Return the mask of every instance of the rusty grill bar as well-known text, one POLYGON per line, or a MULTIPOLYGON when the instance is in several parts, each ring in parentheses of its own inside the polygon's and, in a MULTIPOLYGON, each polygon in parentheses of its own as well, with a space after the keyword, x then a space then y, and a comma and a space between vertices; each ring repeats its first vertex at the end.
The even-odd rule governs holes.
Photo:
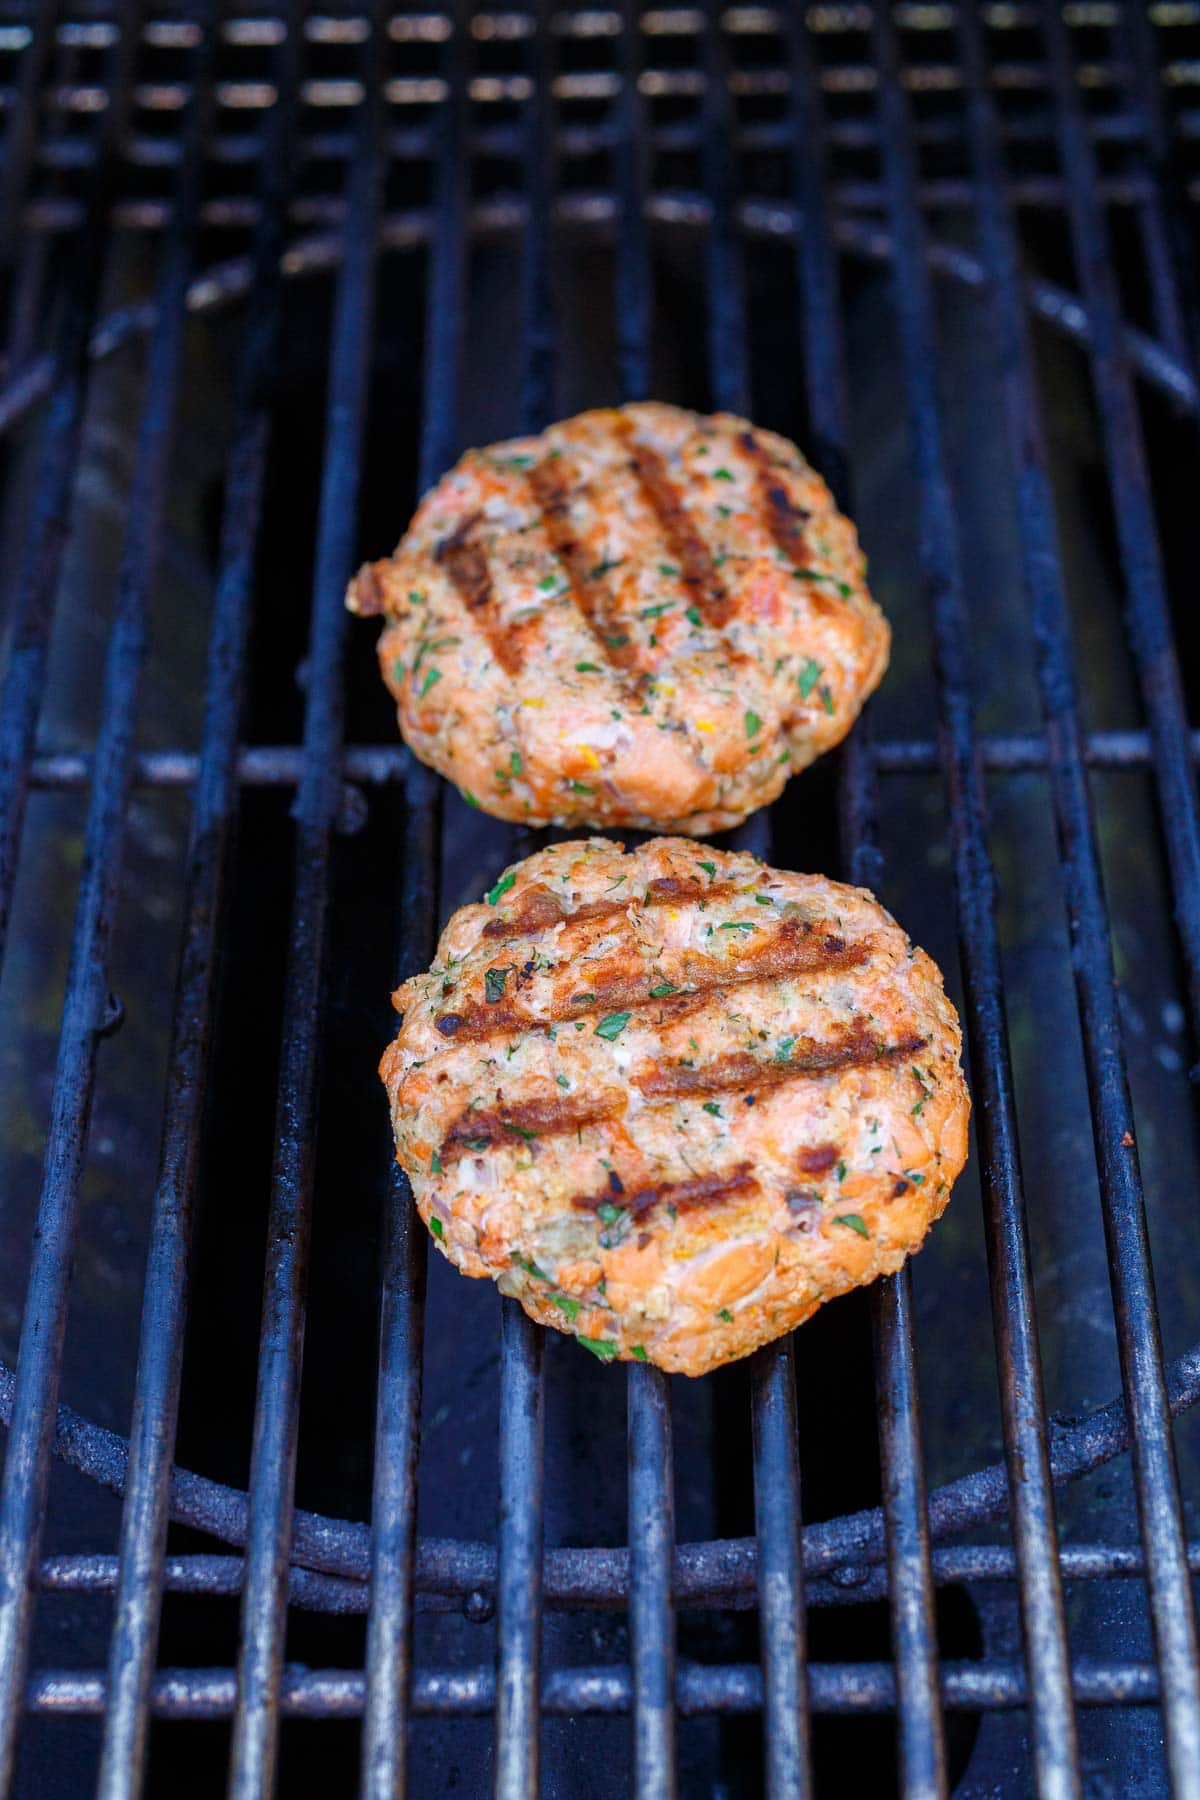
MULTIPOLYGON (((1200 1036, 1200 735, 1189 727, 1135 380, 1185 415, 1197 413, 1191 92, 1200 64, 1166 42, 1200 24, 1200 7, 985 5, 551 9, 247 14, 214 4, 189 15, 40 3, 0 18, 5 343, 0 429, 42 428, 0 704, 0 954, 4 950, 30 793, 85 790, 88 814, 37 1223, 15 1370, 0 1365, 0 1414, 9 1429, 0 1501, 0 1784, 8 1791, 24 1713, 100 1716, 99 1790, 111 1800, 142 1790, 150 1719, 231 1719, 231 1793, 272 1791, 281 1718, 361 1718, 362 1793, 404 1792, 412 1716, 493 1715, 495 1791, 509 1800, 538 1792, 540 1715, 629 1713, 633 1788, 647 1800, 677 1793, 677 1718, 761 1713, 766 1791, 777 1799, 810 1794, 813 1715, 893 1712, 905 1796, 947 1791, 946 1713, 1027 1709, 1030 1786, 1055 1799, 1081 1793, 1077 1707, 1158 1705, 1171 1791, 1200 1797, 1200 1677, 1192 1587, 1200 1546, 1187 1540, 1171 1422, 1200 1398, 1200 1346, 1164 1365, 1091 779, 1104 768, 1148 771, 1159 808, 1193 1045, 1200 1036), (520 240, 520 397, 509 429, 536 432, 556 412, 555 234, 570 228, 615 240, 612 398, 652 393, 656 229, 701 232, 708 354, 689 403, 754 412, 745 246, 761 236, 792 243, 803 396, 795 429, 844 505, 854 507, 842 258, 887 263, 937 683, 937 736, 876 739, 866 718, 838 758, 844 877, 890 894, 879 826, 882 780, 940 773, 948 814, 1005 1458, 926 1493, 911 1272, 872 1290, 882 1507, 801 1527, 803 1409, 788 1341, 759 1352, 750 1374, 755 1538, 676 1543, 670 1385, 657 1369, 631 1366, 627 1379, 628 1548, 544 1548, 546 1410, 542 1336, 513 1301, 500 1302, 499 1521, 495 1544, 417 1535, 427 1248, 401 1174, 384 1179, 371 1525, 297 1509, 295 1487, 334 839, 352 786, 400 789, 398 979, 428 963, 440 918, 441 788, 400 746, 344 744, 342 587, 355 555, 382 258, 416 251, 426 258, 418 486, 427 488, 458 454, 471 246, 485 233, 520 240), (291 917, 252 1460, 246 1493, 175 1466, 191 1236, 237 796, 254 786, 295 789, 291 917), (986 772, 1047 777, 1071 948, 1123 1387, 1120 1398, 1066 1423, 1047 1418, 985 785, 986 772), (130 1438, 57 1407, 81 1177, 101 1040, 120 1021, 107 981, 127 816, 134 786, 192 791, 192 822, 160 1169, 153 1207, 130 1438), (136 750, 138 684, 158 566, 188 317, 245 303, 199 749, 136 750), (1042 726, 1025 732, 981 732, 972 687, 970 607, 938 369, 937 276, 983 291, 996 343, 993 387, 1019 516, 1042 726), (302 742, 242 747, 240 733, 287 279, 323 270, 335 278, 302 742), (1144 729, 1085 730, 1029 318, 1051 323, 1086 352, 1103 446, 1144 729), (37 744, 92 370, 147 337, 140 432, 94 751, 37 744), (1071 1655, 1062 1584, 1145 1581, 1155 1658, 1071 1655), (1023 1656, 939 1660, 936 1593, 972 1580, 1016 1584, 1023 1656), (41 1554, 52 1454, 124 1496, 118 1553, 41 1554), (1059 1542, 1054 1488, 1130 1451, 1142 1543, 1059 1542), (237 1667, 158 1668, 156 1649, 163 1593, 241 1596, 237 1667), (108 1669, 46 1670, 32 1666, 38 1593, 114 1595, 108 1669), (495 1666, 438 1670, 413 1659, 415 1613, 496 1603, 495 1666), (555 1667, 541 1654, 545 1615, 585 1607, 628 1612, 629 1664, 555 1667), (824 1662, 808 1657, 806 1613, 887 1599, 892 1662, 824 1662), (757 1609, 761 1665, 677 1659, 676 1615, 685 1608, 757 1609), (299 1668, 284 1660, 289 1608, 367 1617, 360 1668, 299 1668), (1022 272, 1016 208, 1062 209, 1080 274, 1079 293, 1022 272), (101 313, 112 232, 163 232, 155 297, 101 313), (1105 208, 1126 206, 1142 234, 1152 327, 1124 319, 1105 208), (788 192, 743 192, 747 158, 784 149, 788 192), (471 168, 488 155, 516 165, 517 192, 476 193, 471 168), (238 82, 220 61, 240 45, 270 51, 270 78, 238 82), (252 246, 201 269, 203 232, 253 229, 252 246), (398 164, 428 172, 428 199, 397 209, 387 179, 398 164), (659 157, 696 152, 695 188, 655 184, 659 157), (224 1551, 167 1553, 171 1521, 215 1537, 224 1551), (517 44, 520 68, 499 77, 477 66, 481 45, 517 44), (205 176, 252 164, 253 191, 213 197, 205 176), (1012 1546, 942 1541, 1008 1516, 1012 1546), (355 75, 308 73, 315 48, 352 52, 355 75), (167 48, 173 79, 138 83, 140 56, 167 48), (61 56, 100 56, 97 78, 59 77, 61 56), (912 60, 907 33, 935 32, 941 61, 912 60), (178 114, 175 135, 138 130, 135 112, 178 114), (735 52, 746 39, 770 44, 770 64, 749 69, 735 52), (301 172, 323 161, 335 188, 305 191, 301 172), (936 228, 954 207, 970 220, 965 242, 936 228), (742 113, 762 94, 783 99, 778 117, 742 113), (867 175, 834 169, 837 151, 861 153, 867 175), (999 106, 1015 90, 1037 102, 1018 119, 999 106), (855 54, 829 61, 825 41, 850 36, 855 54), (36 320, 60 299, 49 348, 36 320), (1112 34, 1105 54, 1079 49, 1094 31, 1112 34), (1053 166, 1010 167, 1033 145, 1053 166), (565 52, 596 45, 592 71, 565 52), (217 130, 232 111, 262 124, 217 130)), ((758 816, 738 841, 791 867, 805 862, 784 821, 758 816)))

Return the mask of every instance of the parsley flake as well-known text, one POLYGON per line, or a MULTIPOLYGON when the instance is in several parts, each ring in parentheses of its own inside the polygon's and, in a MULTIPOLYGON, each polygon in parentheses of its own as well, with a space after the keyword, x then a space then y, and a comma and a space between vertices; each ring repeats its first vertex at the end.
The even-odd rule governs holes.
POLYGON ((816 661, 810 658, 804 663, 799 672, 798 679, 798 685, 801 698, 806 699, 819 679, 821 672, 821 667, 816 661))
POLYGON ((665 981, 657 984, 649 990, 650 997, 659 998, 675 993, 677 989, 674 984, 665 981))
POLYGON ((580 1302, 564 1294, 555 1292, 548 1296, 552 1304, 564 1312, 570 1322, 574 1322, 580 1310, 580 1302))
POLYGON ((720 467, 712 471, 713 478, 732 482, 734 478, 733 474, 726 468, 720 467))
POLYGON ((703 1110, 712 1115, 719 1118, 722 1117, 721 1109, 718 1103, 711 1101, 703 1102, 703 1110))
POLYGON ((509 968, 489 968, 485 973, 485 990, 486 1002, 493 1005, 499 1003, 503 996, 509 972, 509 968))
POLYGON ((598 1022, 593 1033, 609 1041, 614 1041, 620 1034, 628 1023, 631 1014, 627 1011, 614 1013, 607 1015, 598 1022))
POLYGON ((835 1215, 835 1222, 843 1224, 864 1238, 869 1238, 870 1234, 865 1222, 860 1215, 853 1213, 849 1213, 841 1215, 835 1215))
POLYGON ((429 1226, 432 1233, 439 1241, 444 1240, 444 1229, 441 1221, 437 1216, 431 1215, 429 1222, 429 1226))
POLYGON ((686 616, 692 625, 698 627, 702 624, 702 617, 699 608, 693 605, 686 608, 686 616))
POLYGON ((710 879, 715 879, 716 871, 716 865, 712 862, 707 861, 701 862, 697 865, 709 875, 710 879))
POLYGON ((577 1336, 577 1342, 603 1362, 608 1362, 614 1359, 618 1353, 616 1344, 608 1341, 593 1339, 581 1334, 577 1336))
POLYGON ((589 662, 580 662, 575 665, 575 671, 581 673, 598 673, 602 671, 599 666, 589 662))
POLYGON ((525 1271, 537 1279, 549 1282, 550 1277, 534 1262, 518 1253, 512 1252, 512 1261, 525 1271))
POLYGON ((440 670, 431 667, 426 673, 420 689, 418 697, 423 699, 434 685, 442 678, 440 670))
POLYGON ((432 1156, 431 1161, 431 1173, 440 1174, 444 1171, 438 1153, 435 1151, 432 1156))
POLYGON ((718 927, 722 931, 735 931, 752 932, 758 928, 751 922, 735 922, 724 922, 718 927))
POLYGON ((514 776, 522 774, 523 764, 522 757, 520 752, 515 750, 511 753, 510 760, 510 768, 511 772, 514 776))
POLYGON ((726 1308, 720 1308, 716 1316, 725 1322, 729 1323, 733 1323, 733 1314, 726 1308))
POLYGON ((834 712, 834 704, 832 695, 830 689, 827 684, 822 683, 818 691, 820 696, 823 707, 827 714, 832 716, 834 712))
POLYGON ((748 739, 753 738, 762 728, 762 719, 752 710, 747 710, 744 717, 746 735, 748 739))
POLYGON ((515 872, 510 870, 498 880, 485 896, 487 904, 494 907, 505 892, 512 888, 515 883, 516 877, 515 872))
POLYGON ((647 1354, 643 1346, 639 1345, 635 1345, 631 1347, 631 1355, 637 1360, 643 1363, 647 1361, 647 1354))

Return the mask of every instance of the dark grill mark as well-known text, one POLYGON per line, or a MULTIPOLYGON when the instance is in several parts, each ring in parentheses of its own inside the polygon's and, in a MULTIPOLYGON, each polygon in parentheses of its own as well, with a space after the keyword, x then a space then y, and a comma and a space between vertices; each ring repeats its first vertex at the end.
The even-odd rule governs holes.
POLYGON ((803 1173, 818 1177, 829 1171, 838 1160, 838 1147, 829 1143, 801 1150, 797 1158, 797 1167, 803 1173))
POLYGON ((754 465, 756 495, 759 507, 773 541, 795 566, 806 566, 809 556, 804 528, 810 516, 808 512, 794 503, 769 453, 752 431, 745 431, 740 436, 740 447, 754 465))
POLYGON ((644 496, 656 516, 671 557, 680 569, 680 579, 708 625, 719 630, 727 623, 733 611, 729 595, 716 570, 709 549, 689 517, 681 495, 673 483, 665 460, 655 448, 635 438, 629 420, 621 417, 616 427, 629 452, 630 464, 644 496))
POLYGON ((599 654, 616 672, 636 667, 637 650, 613 604, 613 594, 606 580, 596 576, 592 554, 576 537, 570 521, 571 490, 562 465, 562 458, 535 463, 528 471, 528 483, 554 552, 566 571, 573 600, 596 643, 599 654))
POLYGON ((673 1099, 707 1095, 745 1088, 760 1090, 848 1068, 896 1061, 920 1051, 927 1040, 911 1035, 894 1044, 885 1044, 859 1028, 832 1042, 820 1043, 808 1039, 805 1048, 785 1061, 767 1061, 742 1051, 699 1066, 652 1067, 635 1077, 638 1088, 648 1098, 673 1099))
POLYGON ((493 585, 485 553, 475 534, 482 516, 476 513, 471 515, 449 536, 441 540, 435 552, 436 561, 444 567, 467 608, 487 639, 491 652, 507 674, 516 675, 524 664, 520 633, 505 625, 498 615, 493 585))
POLYGON ((624 1109, 624 1096, 609 1091, 589 1098, 571 1100, 565 1097, 538 1099, 463 1112, 448 1131, 438 1150, 443 1167, 469 1153, 534 1142, 544 1137, 554 1136, 617 1117, 624 1109))
POLYGON ((565 920, 570 916, 557 895, 547 888, 534 885, 522 895, 518 910, 510 919, 500 915, 488 921, 483 930, 484 937, 493 939, 535 934, 565 920))
MULTIPOLYGON (((637 1222, 656 1207, 671 1205, 678 1212, 687 1212, 711 1206, 733 1195, 757 1187, 757 1180, 749 1162, 742 1162, 730 1170, 657 1185, 648 1185, 624 1193, 620 1203, 637 1222)), ((570 1204, 582 1211, 597 1211, 601 1206, 613 1204, 613 1193, 607 1188, 594 1193, 574 1196, 570 1204)))
POLYGON ((543 1017, 533 1017, 502 1002, 471 1004, 465 1011, 442 1014, 434 1022, 443 1035, 470 1042, 516 1031, 533 1032, 581 1018, 625 1008, 651 1009, 660 1023, 676 1023, 703 1008, 714 996, 758 981, 790 975, 846 970, 868 961, 870 944, 850 945, 805 921, 790 918, 755 951, 738 944, 736 961, 724 965, 696 951, 677 952, 672 965, 683 991, 654 1000, 648 992, 658 979, 654 964, 641 964, 605 978, 594 979, 585 992, 577 990, 543 1017))
POLYGON ((535 888, 523 897, 518 911, 510 919, 504 916, 488 921, 483 934, 490 938, 506 938, 542 930, 561 923, 570 928, 593 921, 622 916, 631 906, 647 909, 694 899, 721 900, 732 897, 744 889, 746 883, 721 883, 698 879, 668 877, 651 880, 644 894, 626 889, 624 898, 591 901, 569 911, 549 889, 535 888))

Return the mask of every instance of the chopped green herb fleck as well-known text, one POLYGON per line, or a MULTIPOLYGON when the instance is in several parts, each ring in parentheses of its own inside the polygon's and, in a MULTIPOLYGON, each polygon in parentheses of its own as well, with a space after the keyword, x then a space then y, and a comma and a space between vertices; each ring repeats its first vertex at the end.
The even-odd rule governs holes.
POLYGON ((844 581, 838 581, 836 584, 840 596, 844 598, 850 598, 853 592, 852 586, 844 581))
POLYGON ((611 1225, 617 1223, 622 1216, 624 1209, 612 1203, 603 1203, 597 1209, 597 1215, 601 1223, 605 1225, 611 1225))
POLYGON ((819 693, 823 707, 827 714, 832 716, 834 712, 834 704, 832 695, 828 685, 823 683, 819 689, 819 693))
POLYGON ((510 1122, 505 1122, 505 1128, 509 1131, 527 1141, 535 1140, 539 1136, 537 1132, 510 1122))
POLYGON ((835 1215, 835 1222, 843 1224, 864 1238, 869 1238, 870 1233, 864 1221, 860 1215, 852 1213, 841 1215, 835 1215))
POLYGON ((510 760, 510 768, 511 772, 514 776, 522 774, 523 765, 521 753, 515 750, 511 753, 510 760))
POLYGON ((620 648, 628 644, 629 640, 628 634, 619 634, 611 636, 605 635, 604 641, 612 648, 620 648))
POLYGON ((820 665, 814 660, 810 658, 804 663, 799 672, 798 679, 798 685, 801 698, 807 698, 820 677, 821 671, 820 665))
POLYGON ((431 1171, 436 1174, 442 1174, 443 1168, 438 1153, 434 1152, 431 1159, 431 1171))
POLYGON ((725 1322, 729 1323, 733 1323, 733 1314, 726 1308, 720 1308, 716 1316, 725 1322))
POLYGON ((657 984, 649 990, 650 997, 659 998, 675 993, 677 989, 675 985, 665 981, 657 984))
POLYGON ((664 602, 642 609, 639 614, 640 619, 657 618, 673 610, 673 602, 664 602))
POLYGON ((557 1084, 564 1089, 569 1089, 569 1082, 568 1078, 561 1074, 556 1077, 557 1084))
POLYGON ((781 1039, 775 1054, 775 1059, 784 1062, 789 1061, 794 1046, 795 1040, 794 1036, 789 1036, 781 1039))
POLYGON ((498 880, 485 896, 488 905, 495 906, 499 900, 515 883, 516 877, 515 872, 510 870, 498 880))
POLYGON ((590 1338, 579 1334, 576 1341, 600 1360, 606 1362, 613 1360, 617 1354, 617 1347, 615 1343, 590 1338))
POLYGON ((538 584, 539 591, 548 592, 555 590, 559 585, 559 578, 554 575, 548 575, 540 580, 538 584))
POLYGON ((847 1172, 847 1164, 843 1161, 839 1161, 836 1166, 836 1177, 839 1183, 844 1180, 847 1172))
POLYGON ((718 1103, 711 1101, 703 1102, 703 1110, 712 1115, 719 1118, 722 1117, 721 1109, 718 1103))
POLYGON ((723 931, 738 931, 749 932, 758 929, 752 922, 736 922, 725 922, 720 925, 719 929, 723 931))
POLYGON ((509 972, 509 968, 489 968, 485 974, 485 987, 486 1003, 491 1004, 498 1004, 503 997, 509 972))
POLYGON ((419 591, 413 590, 408 593, 408 599, 410 604, 417 605, 425 604, 426 598, 425 594, 419 591))
POLYGON ((595 788, 573 778, 569 784, 573 792, 591 795, 595 792, 595 788))
POLYGON ((698 627, 702 624, 702 616, 698 607, 693 605, 686 608, 686 616, 692 625, 698 627))
POLYGON ((575 665, 576 672, 583 673, 597 673, 601 672, 600 666, 589 662, 580 662, 575 665))
POLYGON ((549 1281, 550 1277, 534 1262, 518 1253, 513 1251, 511 1260, 529 1274, 540 1280, 549 1281))
POLYGON ((594 1034, 610 1041, 616 1040, 627 1024, 631 1015, 628 1011, 609 1014, 597 1023, 594 1034))
POLYGON ((444 1229, 441 1220, 435 1216, 431 1216, 429 1223, 431 1231, 436 1238, 440 1240, 444 1240, 444 1229))
POLYGON ((599 579, 618 566, 623 559, 606 559, 597 564, 590 572, 589 579, 599 579))
POLYGON ((631 1355, 642 1363, 647 1361, 647 1354, 643 1346, 639 1345, 635 1345, 631 1347, 631 1355))
POLYGON ((755 896, 756 903, 762 906, 769 906, 775 903, 770 896, 760 894, 755 896))
POLYGON ((668 578, 673 578, 678 576, 680 572, 677 566, 669 563, 661 562, 657 565, 659 574, 668 578))
POLYGON ((467 790, 459 790, 462 799, 473 808, 478 809, 479 803, 475 796, 467 790))
POLYGON ((551 1303, 564 1312, 571 1322, 575 1321, 581 1308, 580 1302, 564 1294, 555 1292, 549 1296, 551 1303))
POLYGON ((442 678, 440 670, 431 667, 426 673, 418 697, 423 699, 434 685, 442 678))
POLYGON ((719 517, 726 519, 731 516, 732 509, 728 506, 724 504, 717 504, 716 511, 719 517))
POLYGON ((731 471, 723 467, 713 470, 713 478, 728 481, 733 481, 734 477, 731 471))
POLYGON ((744 721, 747 739, 753 738, 762 728, 762 719, 752 710, 746 710, 744 721))
POLYGON ((699 867, 709 874, 710 880, 715 879, 716 871, 716 866, 714 862, 704 861, 699 864, 699 867))
POLYGON ((397 659, 393 662, 392 669, 393 679, 398 683, 402 681, 406 672, 406 668, 402 659, 397 659))

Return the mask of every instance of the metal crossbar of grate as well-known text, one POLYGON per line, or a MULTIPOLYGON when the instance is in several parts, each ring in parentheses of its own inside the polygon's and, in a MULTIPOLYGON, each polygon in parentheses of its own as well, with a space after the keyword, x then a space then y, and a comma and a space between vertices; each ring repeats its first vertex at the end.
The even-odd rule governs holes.
POLYGON ((37 1104, 39 1150, 17 1166, 0 1116, 4 1168, 39 1172, 1 1268, 0 1786, 47 1793, 67 1721, 94 1718, 83 1780, 111 1799, 186 1781, 189 1721, 211 1721, 232 1794, 309 1791, 304 1758, 322 1756, 320 1791, 442 1792, 451 1770, 506 1797, 593 1788, 554 1721, 630 1716, 625 1735, 596 1737, 607 1791, 837 1792, 869 1780, 852 1740, 820 1736, 841 1715, 890 1718, 895 1792, 1079 1794, 1097 1770, 1150 1770, 1144 1791, 1200 1797, 1200 1681, 1189 1535, 1172 1421, 1200 1400, 1200 1343, 1166 1361, 1150 1244, 1154 1235, 1167 1336, 1197 1331, 1186 1278, 1197 1165, 1188 1069, 1200 1030, 1200 824, 1177 578, 1191 548, 1200 348, 1193 252, 1200 6, 1182 4, 619 7, 251 12, 211 0, 186 13, 43 0, 0 10, 0 265, 8 632, 0 702, 0 946, 10 1011, 31 994, 24 964, 62 936, 57 1043, 37 1104), (833 860, 956 958, 976 1115, 977 1190, 965 1188, 921 1263, 699 1389, 635 1364, 627 1371, 622 1484, 616 1374, 543 1337, 515 1304, 443 1284, 388 1148, 382 1103, 352 1103, 371 1134, 348 1174, 322 1147, 350 1083, 367 1096, 386 1018, 366 995, 427 965, 445 913, 533 840, 475 819, 393 740, 341 597, 360 548, 376 552, 473 431, 534 432, 566 409, 652 394, 759 417, 799 438, 861 525, 897 632, 894 676, 837 758, 836 791, 816 772, 737 841, 790 867, 833 860), (111 1038, 130 1011, 109 990, 140 958, 121 933, 145 864, 139 819, 188 804, 168 920, 179 946, 159 1065, 161 1148, 122 1300, 128 1356, 77 1336, 104 1316, 71 1269, 96 1231, 91 1195, 111 1038), (172 478, 190 456, 222 502, 201 578, 205 626, 152 628, 180 546, 172 478), (138 722, 172 659, 203 684, 190 735, 138 722), (237 1193, 238 1031, 272 1113, 237 1193), (330 1400, 320 1362, 365 1319, 376 1367, 330 1400), (28 870, 64 837, 76 842, 67 930, 28 870), (1143 938, 1159 945, 1162 1019, 1183 1045, 1141 1043, 1143 938), (112 593, 93 603, 97 467, 107 483, 112 593), (249 1354, 213 1354, 252 1282, 262 1286, 249 1354), (571 1486, 597 1465, 626 1508, 622 1529, 571 1486), (292 1735, 302 1720, 356 1721, 330 1752, 292 1735), (124 453, 97 440, 106 407, 137 423, 124 453), (1093 1252, 1063 1250, 1079 1198, 1094 1222, 1093 1252), (383 899, 348 928, 345 896, 357 878, 383 899), (495 1485, 481 1488, 472 1433, 488 1424, 495 1485), (828 1466, 857 1457, 868 1471, 840 1488, 828 1466), (57 698, 66 670, 86 725, 57 698), (461 1740, 421 1737, 450 1718, 461 1740))

